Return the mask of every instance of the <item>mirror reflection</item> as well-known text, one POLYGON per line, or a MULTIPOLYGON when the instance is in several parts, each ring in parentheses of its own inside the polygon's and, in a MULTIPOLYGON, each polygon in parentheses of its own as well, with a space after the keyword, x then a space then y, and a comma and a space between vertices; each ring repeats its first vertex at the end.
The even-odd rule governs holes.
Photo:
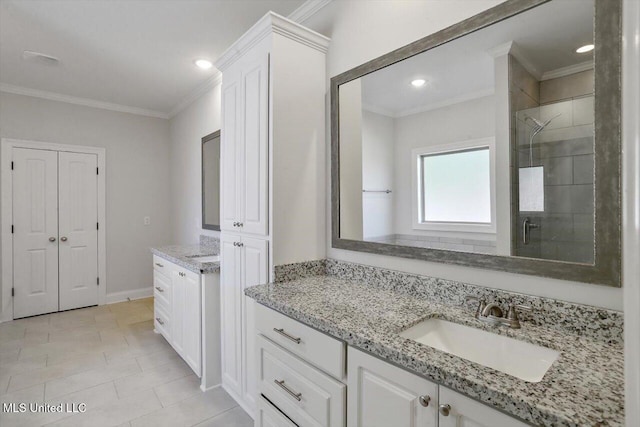
POLYGON ((594 0, 554 0, 510 18, 339 86, 340 178, 340 238, 416 247, 555 260, 592 264, 594 259, 594 0))
POLYGON ((216 230, 220 231, 220 134, 219 130, 202 138, 202 227, 205 229, 216 230))

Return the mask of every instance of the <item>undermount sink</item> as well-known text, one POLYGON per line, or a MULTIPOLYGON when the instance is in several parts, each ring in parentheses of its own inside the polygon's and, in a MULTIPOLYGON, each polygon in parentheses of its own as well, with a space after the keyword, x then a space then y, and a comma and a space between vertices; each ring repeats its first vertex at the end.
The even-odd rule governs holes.
POLYGON ((548 348, 478 329, 435 318, 430 318, 400 333, 401 336, 468 360, 533 383, 540 382, 553 363, 560 356, 559 352, 548 348))
POLYGON ((197 255, 193 255, 188 257, 196 261, 204 263, 205 262, 218 262, 220 259, 219 255, 201 255, 203 256, 197 255))

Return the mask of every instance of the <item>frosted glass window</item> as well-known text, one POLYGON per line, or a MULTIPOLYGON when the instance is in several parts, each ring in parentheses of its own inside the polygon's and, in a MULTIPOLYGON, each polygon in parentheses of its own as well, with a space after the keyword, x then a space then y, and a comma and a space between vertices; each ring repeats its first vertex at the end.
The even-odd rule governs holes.
POLYGON ((490 152, 488 146, 482 148, 426 155, 420 156, 422 187, 422 222, 432 222, 479 223, 485 224, 491 224, 490 152))

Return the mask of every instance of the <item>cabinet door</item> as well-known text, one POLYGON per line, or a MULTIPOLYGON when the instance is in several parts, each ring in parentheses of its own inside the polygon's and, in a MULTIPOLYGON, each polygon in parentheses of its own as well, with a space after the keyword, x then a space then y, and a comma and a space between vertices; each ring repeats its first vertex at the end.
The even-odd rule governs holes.
POLYGON ((438 386, 431 382, 362 352, 348 347, 348 427, 429 427, 438 425, 438 386), (421 396, 426 402, 428 406, 423 406, 421 396))
POLYGON ((239 231, 234 224, 241 221, 240 204, 240 195, 242 191, 239 167, 242 154, 241 123, 241 96, 240 73, 236 66, 224 72, 224 81, 222 85, 222 116, 221 139, 221 230, 239 231))
POLYGON ((196 374, 201 377, 201 294, 200 275, 192 272, 186 272, 182 282, 184 290, 185 306, 183 325, 183 347, 184 351, 183 358, 196 374))
POLYGON ((268 240, 243 237, 242 242, 242 289, 240 289, 240 297, 242 301, 243 316, 242 321, 242 356, 243 370, 242 397, 248 407, 254 409, 256 405, 257 393, 257 356, 255 321, 255 303, 251 298, 244 296, 244 289, 251 286, 268 283, 268 240))
POLYGON ((222 232, 220 239, 221 269, 220 287, 221 291, 221 330, 222 364, 222 379, 223 385, 237 396, 241 395, 241 339, 242 321, 241 276, 240 272, 241 266, 241 248, 237 245, 240 241, 240 235, 222 232))
POLYGON ((184 324, 185 302, 185 286, 183 278, 183 269, 175 268, 172 272, 171 288, 172 292, 171 317, 171 344, 180 356, 184 358, 184 324))
POLYGON ((242 162, 240 172, 240 181, 243 189, 241 193, 241 207, 242 217, 240 231, 260 235, 268 235, 268 89, 268 78, 269 58, 267 53, 257 51, 246 58, 243 68, 242 79, 242 111, 243 123, 242 136, 244 141, 243 148, 242 162))
POLYGON ((448 405, 449 411, 448 415, 443 415, 443 411, 440 412, 439 419, 439 427, 524 427, 528 425, 495 409, 471 399, 459 393, 442 386, 440 388, 440 404, 444 405, 448 405))

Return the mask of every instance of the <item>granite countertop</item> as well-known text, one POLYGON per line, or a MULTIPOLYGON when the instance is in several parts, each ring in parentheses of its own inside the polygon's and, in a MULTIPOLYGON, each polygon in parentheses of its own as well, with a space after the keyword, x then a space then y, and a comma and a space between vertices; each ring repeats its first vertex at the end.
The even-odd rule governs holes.
POLYGON ((279 283, 252 287, 245 290, 245 294, 263 304, 308 325, 424 377, 463 393, 484 403, 536 425, 579 426, 620 426, 624 424, 624 394, 623 345, 618 343, 611 344, 555 328, 534 325, 525 321, 521 329, 494 328, 475 319, 473 306, 462 307, 431 302, 427 299, 378 288, 332 276, 316 276, 279 283), (539 383, 531 383, 402 337, 399 332, 429 317, 436 317, 502 334, 560 351, 560 355, 539 383))
POLYGON ((156 255, 198 274, 205 274, 220 272, 220 261, 210 262, 200 262, 193 256, 208 256, 219 255, 217 249, 207 246, 195 244, 195 245, 180 245, 166 246, 155 248, 151 248, 151 252, 156 255))

